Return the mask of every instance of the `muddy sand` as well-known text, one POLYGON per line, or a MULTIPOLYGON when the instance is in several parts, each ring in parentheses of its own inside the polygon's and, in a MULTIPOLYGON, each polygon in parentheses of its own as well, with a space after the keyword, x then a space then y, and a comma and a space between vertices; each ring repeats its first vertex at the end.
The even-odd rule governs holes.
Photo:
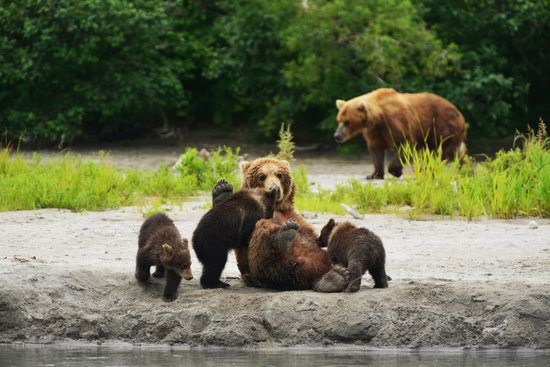
MULTIPOLYGON (((244 346, 249 347, 343 345, 378 347, 415 347, 550 348, 550 221, 537 219, 538 229, 530 229, 526 219, 509 221, 484 220, 469 222, 458 220, 412 221, 392 215, 369 215, 355 223, 367 226, 383 239, 387 253, 387 271, 393 278, 388 289, 372 289, 373 282, 365 275, 361 290, 354 294, 321 294, 310 291, 277 292, 242 287, 232 254, 223 275, 232 286, 227 290, 202 290, 198 283, 201 265, 194 257, 193 264, 194 280, 182 282, 177 300, 167 304, 160 299, 164 281, 153 278, 147 286, 139 286, 133 276, 138 231, 143 219, 138 208, 124 208, 105 212, 74 213, 62 210, 43 210, 0 213, 0 342, 10 343, 16 341, 39 343, 71 341, 118 341, 199 346, 244 346)), ((204 201, 196 201, 174 209, 170 214, 184 236, 189 237, 204 210, 204 201)), ((319 229, 331 216, 307 214, 309 220, 319 229)))

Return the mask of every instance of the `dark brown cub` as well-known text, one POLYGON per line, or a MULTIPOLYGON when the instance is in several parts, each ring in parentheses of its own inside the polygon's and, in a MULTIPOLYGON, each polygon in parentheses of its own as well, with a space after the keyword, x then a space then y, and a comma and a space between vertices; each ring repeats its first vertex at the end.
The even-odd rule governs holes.
POLYGON ((351 274, 351 281, 345 292, 355 292, 359 290, 361 283, 361 277, 367 270, 372 277, 375 283, 374 288, 386 288, 388 285, 388 278, 385 271, 385 251, 381 240, 377 235, 365 228, 359 228, 348 222, 341 223, 337 223, 331 218, 328 223, 324 226, 318 239, 320 247, 327 247, 328 254, 332 262, 347 267, 351 274))
POLYGON ((163 295, 163 299, 168 302, 173 301, 177 295, 177 290, 183 276, 186 280, 192 280, 191 263, 191 258, 188 246, 188 239, 182 239, 179 232, 171 219, 163 214, 155 214, 146 220, 141 227, 138 240, 138 248, 135 275, 139 282, 144 282, 148 280, 150 276, 150 266, 156 266, 156 270, 153 276, 160 278, 166 276, 166 283, 163 295))
MULTIPOLYGON (((253 231, 258 220, 270 218, 273 216, 276 201, 280 194, 280 189, 275 186, 267 191, 263 189, 243 189, 235 193, 229 193, 233 189, 222 179, 213 190, 214 206, 201 219, 193 234, 192 243, 196 254, 203 267, 203 271, 200 281, 202 288, 226 288, 230 285, 221 281, 220 277, 227 261, 228 252, 232 249, 247 249, 253 231), (221 197, 220 191, 224 193, 221 197)), ((244 274, 248 269, 240 269, 244 274)))

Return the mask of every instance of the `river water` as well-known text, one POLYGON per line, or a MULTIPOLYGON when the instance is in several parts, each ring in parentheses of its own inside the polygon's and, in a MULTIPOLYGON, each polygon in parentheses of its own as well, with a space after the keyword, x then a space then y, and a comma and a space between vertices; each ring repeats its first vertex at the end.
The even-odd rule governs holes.
POLYGON ((52 345, 45 346, 15 345, 0 345, 0 367, 15 366, 35 367, 42 366, 145 366, 153 367, 188 366, 198 367, 203 366, 234 366, 253 367, 260 366, 311 367, 334 366, 383 366, 387 367, 420 366, 448 367, 463 366, 482 366, 486 367, 519 366, 548 367, 550 363, 550 351, 532 351, 528 350, 510 351, 407 351, 385 350, 347 350, 331 348, 311 349, 240 350, 236 349, 179 349, 159 347, 66 346, 52 345))

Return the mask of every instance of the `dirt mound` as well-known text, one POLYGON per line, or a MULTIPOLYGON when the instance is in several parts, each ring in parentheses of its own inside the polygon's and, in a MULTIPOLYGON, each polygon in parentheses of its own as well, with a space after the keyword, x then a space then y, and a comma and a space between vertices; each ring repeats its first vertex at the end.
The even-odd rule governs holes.
MULTIPOLYGON (((233 255, 224 274, 232 285, 230 290, 201 290, 198 284, 200 265, 194 257, 193 270, 196 278, 190 282, 183 281, 176 302, 164 303, 161 298, 163 280, 153 279, 145 286, 138 285, 133 276, 138 231, 142 220, 139 212, 131 208, 108 212, 80 214, 55 210, 0 213, 0 343, 18 341, 44 343, 69 340, 102 341, 121 341, 172 344, 240 346, 355 344, 376 347, 515 347, 550 348, 550 225, 540 220, 538 229, 528 229, 527 221, 483 221, 471 223, 459 221, 430 221, 414 222, 391 216, 368 216, 356 224, 368 226, 383 239, 388 255, 388 273, 394 278, 388 289, 372 289, 372 281, 366 275, 363 288, 356 294, 320 294, 309 291, 277 292, 241 287, 233 255)), ((184 236, 189 236, 204 210, 195 208, 203 203, 188 204, 170 214, 184 236)), ((318 227, 325 223, 328 216, 310 219, 318 227)))

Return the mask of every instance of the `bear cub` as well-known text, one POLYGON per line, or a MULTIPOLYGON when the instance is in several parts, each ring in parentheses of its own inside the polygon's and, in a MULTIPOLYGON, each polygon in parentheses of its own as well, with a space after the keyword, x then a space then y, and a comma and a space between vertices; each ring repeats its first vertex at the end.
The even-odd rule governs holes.
POLYGON ((138 248, 135 275, 139 282, 144 282, 148 280, 150 276, 150 267, 154 265, 156 269, 152 276, 159 278, 166 276, 166 282, 163 297, 165 301, 170 302, 176 299, 178 287, 181 281, 182 277, 189 281, 193 278, 191 270, 191 258, 187 239, 182 239, 179 232, 171 219, 164 214, 159 213, 152 216, 146 220, 141 227, 138 239, 138 248))
POLYGON ((272 218, 275 208, 276 200, 279 196, 279 188, 274 186, 270 190, 258 189, 243 189, 234 193, 230 192, 228 183, 221 179, 213 189, 214 205, 201 219, 193 234, 192 242, 196 255, 204 267, 200 281, 202 288, 226 288, 230 285, 221 281, 220 277, 227 261, 228 253, 231 249, 241 248, 247 248, 256 224, 259 220, 272 218), (217 197, 218 192, 225 192, 217 197))
POLYGON ((348 222, 341 223, 337 223, 332 218, 322 229, 318 241, 320 247, 327 247, 327 252, 332 262, 346 266, 351 274, 351 280, 345 292, 357 292, 360 288, 362 275, 368 270, 375 283, 374 288, 386 288, 388 285, 388 277, 385 271, 385 252, 382 241, 377 235, 365 228, 359 228, 348 222))

